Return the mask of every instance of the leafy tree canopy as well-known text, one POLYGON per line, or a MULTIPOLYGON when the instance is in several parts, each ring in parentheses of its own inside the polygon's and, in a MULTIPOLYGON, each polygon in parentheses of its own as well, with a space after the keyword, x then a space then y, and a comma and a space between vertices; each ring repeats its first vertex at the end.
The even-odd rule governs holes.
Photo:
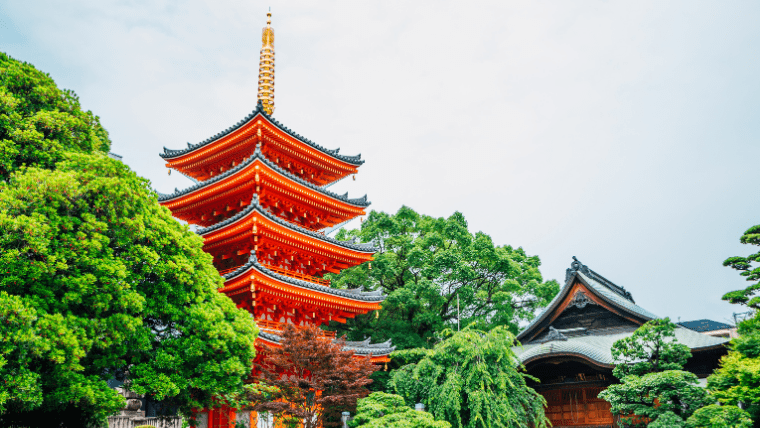
POLYGON ((757 344, 760 340, 760 330, 757 325, 758 319, 752 319, 739 324, 740 337, 733 340, 728 354, 721 359, 720 366, 707 380, 707 384, 710 394, 723 404, 736 405, 741 402, 747 405, 746 410, 755 421, 760 421, 760 348, 757 344))
MULTIPOLYGON (((753 317, 738 324, 739 337, 732 340, 729 353, 721 359, 720 367, 708 378, 708 388, 712 396, 718 399, 721 403, 735 405, 741 402, 747 405, 746 410, 754 420, 756 425, 760 425, 760 321, 757 314, 753 317)), ((760 307, 760 297, 756 296, 757 292, 760 287, 760 265, 756 266, 756 262, 760 261, 760 252, 744 257, 730 257, 723 262, 723 266, 728 266, 739 271, 741 276, 754 283, 743 289, 730 292, 724 295, 722 299, 737 304, 745 305, 755 311, 760 307)), ((748 229, 740 238, 740 243, 752 245, 760 245, 760 224, 748 229)))
MULTIPOLYGON (((760 309, 760 296, 754 296, 760 289, 760 265, 753 266, 753 263, 760 262, 760 251, 745 257, 738 256, 730 257, 723 262, 723 266, 728 266, 739 271, 741 276, 745 277, 747 281, 754 282, 754 283, 741 290, 732 291, 724 295, 722 299, 734 303, 746 305, 755 310, 760 309)), ((756 246, 760 245, 760 225, 755 225, 747 230, 740 238, 741 244, 747 244, 756 246)))
POLYGON ((84 153, 107 152, 110 146, 108 134, 100 124, 99 118, 90 112, 82 110, 77 97, 72 91, 59 89, 49 75, 38 70, 30 64, 17 61, 0 51, 0 181, 8 180, 11 173, 23 165, 51 168, 63 157, 64 153, 71 151, 84 153))
POLYGON ((332 277, 337 286, 347 288, 364 287, 371 290, 382 289, 387 296, 380 313, 360 316, 337 328, 355 341, 371 335, 375 340, 390 340, 401 349, 424 347, 431 348, 435 341, 437 333, 447 328, 456 328, 458 313, 461 313, 461 326, 476 323, 477 328, 486 330, 496 326, 505 326, 516 334, 519 321, 532 318, 536 309, 546 305, 560 289, 556 281, 544 281, 539 271, 540 261, 537 256, 528 256, 522 248, 495 245, 488 234, 480 232, 473 234, 469 232, 463 215, 457 212, 448 218, 435 218, 419 214, 410 208, 403 207, 395 214, 373 211, 357 230, 341 230, 337 237, 341 239, 358 239, 364 242, 373 242, 379 249, 374 262, 347 269, 332 277))
POLYGON ((679 426, 670 424, 674 414, 681 424, 698 409, 711 402, 705 389, 697 384, 698 378, 692 373, 680 370, 667 370, 662 372, 650 373, 641 376, 631 375, 623 377, 620 384, 612 385, 598 395, 610 403, 612 414, 624 416, 620 419, 624 421, 630 426, 647 426, 644 424, 638 424, 633 421, 646 418, 659 424, 650 426, 679 426), (633 414, 636 417, 626 417, 633 414), (659 421, 660 416, 665 420, 659 421))
POLYGON ((686 422, 686 427, 691 428, 753 428, 753 423, 748 413, 736 406, 723 406, 716 404, 711 404, 697 410, 686 422))
POLYGON ((430 413, 413 410, 401 396, 382 392, 374 392, 367 397, 359 400, 355 417, 348 423, 351 428, 451 428, 450 423, 443 421, 436 421, 430 413))
POLYGON ((147 180, 137 177, 127 166, 104 155, 64 154, 54 171, 36 168, 21 169, 0 187, 0 311, 0 379, 0 420, 28 427, 54 419, 75 426, 101 422, 107 414, 118 411, 125 402, 105 381, 128 370, 132 391, 171 401, 185 411, 212 404, 211 397, 242 389, 254 355, 255 326, 246 312, 237 309, 231 301, 215 290, 222 284, 209 256, 202 251, 202 239, 174 220, 166 209, 159 206, 147 180))
POLYGON ((617 364, 612 373, 620 379, 621 383, 612 385, 600 393, 599 397, 609 402, 612 414, 621 416, 621 422, 628 426, 648 426, 646 421, 650 421, 650 427, 678 427, 685 426, 685 419, 692 415, 695 411, 710 402, 706 390, 697 384, 698 378, 692 373, 681 370, 691 355, 689 348, 675 341, 675 331, 677 326, 667 318, 650 321, 641 326, 629 337, 616 341, 611 350, 617 364))
POLYGON ((550 426, 544 413, 545 399, 526 385, 527 374, 521 373, 519 360, 511 349, 515 342, 514 336, 506 327, 498 326, 488 331, 477 330, 469 327, 457 333, 448 332, 450 336, 434 346, 418 363, 405 366, 393 373, 391 383, 396 392, 405 398, 408 406, 418 402, 424 403, 431 414, 437 419, 448 421, 455 428, 471 428, 487 426, 496 428, 529 427, 540 428, 550 426))
POLYGON ((621 379, 625 376, 630 375, 642 376, 648 373, 653 373, 668 370, 681 370, 691 355, 690 349, 685 345, 677 343, 675 336, 676 325, 667 318, 649 321, 636 330, 632 335, 615 342, 611 350, 617 364, 612 374, 621 379))

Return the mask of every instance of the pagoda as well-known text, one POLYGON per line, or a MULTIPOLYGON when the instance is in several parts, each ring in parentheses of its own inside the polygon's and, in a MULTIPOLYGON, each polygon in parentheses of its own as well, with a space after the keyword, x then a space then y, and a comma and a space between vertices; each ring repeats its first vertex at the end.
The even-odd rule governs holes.
MULTIPOLYGON (((265 349, 260 345, 277 346, 285 324, 306 325, 326 325, 380 309, 384 297, 379 291, 365 292, 359 289, 336 289, 323 275, 371 261, 376 250, 372 245, 334 239, 328 236, 328 232, 365 213, 369 203, 366 196, 352 198, 331 192, 327 187, 356 173, 363 162, 360 155, 348 156, 339 153, 339 149, 329 150, 299 135, 274 119, 274 33, 269 12, 267 26, 263 29, 257 106, 251 113, 231 127, 201 142, 180 150, 164 149, 163 157, 167 167, 189 178, 196 184, 169 194, 159 194, 159 203, 169 209, 176 218, 195 226, 196 231, 204 240, 204 251, 213 256, 213 263, 225 281, 219 290, 252 315, 260 329, 257 344, 260 356, 265 349)), ((389 342, 374 344, 366 341, 345 343, 358 356, 368 356, 376 363, 388 362, 388 356, 394 349, 389 342)), ((209 427, 226 426, 245 415, 223 408, 198 414, 198 424, 209 427)), ((334 340, 334 333, 325 331, 326 340, 334 340)), ((254 414, 247 425, 254 426, 257 420, 254 414)))

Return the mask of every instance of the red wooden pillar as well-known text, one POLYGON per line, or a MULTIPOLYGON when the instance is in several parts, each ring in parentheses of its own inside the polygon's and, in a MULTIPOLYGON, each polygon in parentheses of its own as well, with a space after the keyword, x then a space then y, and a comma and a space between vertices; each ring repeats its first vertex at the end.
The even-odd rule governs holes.
POLYGON ((222 407, 210 409, 208 413, 208 428, 234 428, 235 424, 236 414, 235 410, 227 406, 222 406, 222 407))

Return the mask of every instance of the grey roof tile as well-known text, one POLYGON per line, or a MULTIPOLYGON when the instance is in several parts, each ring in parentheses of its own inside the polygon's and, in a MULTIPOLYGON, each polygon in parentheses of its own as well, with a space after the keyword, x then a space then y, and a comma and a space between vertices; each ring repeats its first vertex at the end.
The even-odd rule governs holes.
POLYGON ((608 300, 625 309, 628 311, 649 319, 653 319, 658 318, 658 316, 637 305, 630 300, 623 298, 620 294, 615 292, 601 283, 584 273, 578 271, 578 274, 587 284, 591 286, 608 300))
POLYGON ((682 322, 677 323, 686 328, 699 332, 705 332, 712 331, 729 329, 734 328, 732 325, 724 323, 706 319, 682 322))
MULTIPOLYGON (((584 356, 598 363, 605 365, 615 365, 611 350, 612 346, 617 340, 632 336, 632 332, 603 335, 594 335, 570 337, 562 341, 552 341, 540 343, 531 343, 520 346, 512 347, 522 363, 525 363, 532 359, 559 354, 575 354, 584 356)), ((693 331, 686 328, 678 327, 675 332, 675 337, 678 343, 684 344, 693 350, 697 350, 727 344, 729 339, 714 337, 693 331)))

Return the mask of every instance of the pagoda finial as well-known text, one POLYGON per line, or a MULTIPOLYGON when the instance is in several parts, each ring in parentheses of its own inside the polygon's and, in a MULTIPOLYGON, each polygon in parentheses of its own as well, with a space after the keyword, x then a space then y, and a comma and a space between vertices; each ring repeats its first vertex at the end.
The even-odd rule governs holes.
POLYGON ((271 116, 274 110, 274 32, 271 26, 271 10, 267 14, 267 24, 262 31, 262 48, 260 54, 260 62, 258 84, 258 100, 262 103, 264 111, 271 116))

